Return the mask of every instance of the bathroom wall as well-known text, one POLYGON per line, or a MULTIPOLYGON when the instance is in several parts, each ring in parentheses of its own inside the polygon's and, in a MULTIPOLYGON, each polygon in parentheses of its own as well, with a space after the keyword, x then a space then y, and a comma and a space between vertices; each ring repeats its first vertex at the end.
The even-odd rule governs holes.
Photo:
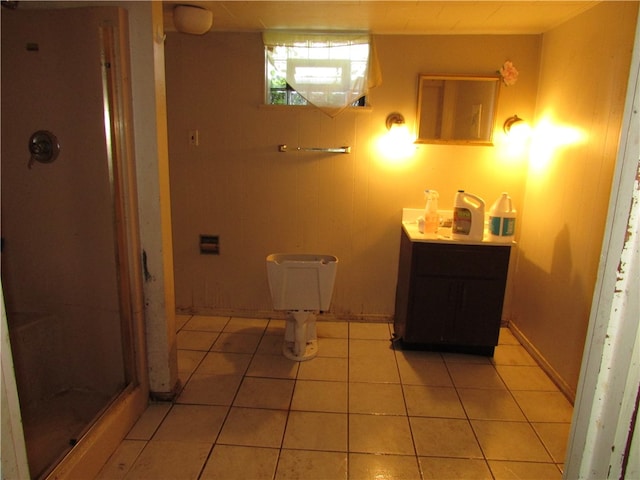
POLYGON ((513 313, 511 324, 538 353, 570 397, 576 390, 600 254, 613 171, 617 150, 638 6, 638 2, 605 2, 543 35, 538 102, 536 110, 537 134, 531 149, 531 160, 526 189, 517 264, 512 276, 515 289, 512 299, 513 313), (558 134, 564 141, 575 137, 573 143, 552 148, 558 134), (546 132, 539 133, 546 124, 546 132))
POLYGON ((428 187, 440 191, 440 208, 451 208, 455 191, 461 188, 484 197, 489 205, 503 191, 509 191, 518 209, 523 205, 527 170, 526 155, 508 145, 500 129, 504 119, 515 113, 530 120, 534 116, 541 36, 375 36, 384 82, 369 94, 370 108, 360 111, 345 111, 333 119, 311 107, 264 107, 264 56, 260 33, 209 33, 201 37, 169 32, 166 41, 166 67, 176 302, 178 311, 261 316, 273 315, 266 276, 265 256, 274 252, 317 252, 337 255, 340 260, 331 313, 341 319, 390 320, 393 316, 402 207, 424 207, 423 190, 428 187), (494 74, 506 59, 512 60, 521 72, 517 85, 501 88, 494 147, 423 145, 406 162, 391 162, 378 151, 377 142, 386 131, 384 123, 389 112, 401 112, 413 129, 417 100, 417 82, 419 73, 494 74), (350 156, 276 151, 279 144, 328 147, 352 145, 350 156), (198 248, 199 234, 220 235, 220 256, 201 255, 198 248), (199 131, 199 146, 189 145, 189 131, 199 131))

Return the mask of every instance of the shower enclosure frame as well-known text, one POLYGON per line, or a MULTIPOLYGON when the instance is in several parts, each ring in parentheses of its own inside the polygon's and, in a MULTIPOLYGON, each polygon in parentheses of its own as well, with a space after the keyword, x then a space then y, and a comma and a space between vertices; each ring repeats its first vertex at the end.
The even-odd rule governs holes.
MULTIPOLYGON (((127 10, 113 7, 97 7, 92 10, 103 10, 107 19, 100 23, 102 90, 104 109, 104 123, 115 234, 114 238, 118 276, 118 294, 123 340, 124 373, 127 385, 103 410, 78 441, 44 476, 51 478, 93 478, 139 416, 147 406, 149 391, 144 324, 144 304, 142 283, 141 260, 133 138, 127 10)), ((10 451, 6 452, 3 444, 3 457, 8 453, 14 460, 15 472, 23 475, 28 469, 24 436, 20 426, 20 408, 14 391, 15 379, 7 376, 14 374, 4 367, 13 364, 13 360, 5 362, 9 353, 4 300, 2 304, 3 410, 3 430, 8 416, 12 421, 10 451)), ((3 474, 9 474, 3 458, 3 474)), ((3 442, 8 438, 3 432, 3 442)), ((4 299, 4 291, 0 290, 4 299)))

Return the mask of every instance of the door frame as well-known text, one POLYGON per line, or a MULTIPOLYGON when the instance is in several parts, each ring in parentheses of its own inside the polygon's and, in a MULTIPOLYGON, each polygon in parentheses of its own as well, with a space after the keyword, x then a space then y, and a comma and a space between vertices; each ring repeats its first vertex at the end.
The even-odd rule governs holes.
POLYGON ((640 472, 640 458, 636 423, 640 390, 640 327, 637 322, 640 315, 639 299, 640 285, 640 185, 640 14, 637 19, 636 30, 617 157, 599 268, 593 299, 565 464, 564 479, 594 479, 636 477, 640 472))

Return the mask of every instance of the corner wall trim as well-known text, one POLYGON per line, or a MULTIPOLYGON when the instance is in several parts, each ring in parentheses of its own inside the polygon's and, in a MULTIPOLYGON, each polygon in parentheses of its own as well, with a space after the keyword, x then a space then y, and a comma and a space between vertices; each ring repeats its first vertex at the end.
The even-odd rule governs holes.
POLYGON ((512 322, 510 322, 508 327, 524 348, 534 359, 542 369, 550 378, 571 403, 573 405, 575 402, 575 391, 570 387, 547 361, 537 348, 533 345, 523 332, 512 322))

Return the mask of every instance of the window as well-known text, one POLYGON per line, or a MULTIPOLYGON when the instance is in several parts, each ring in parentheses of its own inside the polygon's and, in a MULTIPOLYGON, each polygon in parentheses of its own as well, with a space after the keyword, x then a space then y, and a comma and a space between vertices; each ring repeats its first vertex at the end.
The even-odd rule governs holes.
POLYGON ((377 68, 371 68, 372 49, 369 36, 360 34, 334 34, 330 35, 310 34, 298 34, 286 32, 265 32, 263 36, 265 47, 267 87, 267 104, 296 105, 314 104, 333 116, 347 106, 365 106, 367 90, 377 83, 371 81, 371 70, 376 74, 372 76, 377 79, 378 73, 377 68))

